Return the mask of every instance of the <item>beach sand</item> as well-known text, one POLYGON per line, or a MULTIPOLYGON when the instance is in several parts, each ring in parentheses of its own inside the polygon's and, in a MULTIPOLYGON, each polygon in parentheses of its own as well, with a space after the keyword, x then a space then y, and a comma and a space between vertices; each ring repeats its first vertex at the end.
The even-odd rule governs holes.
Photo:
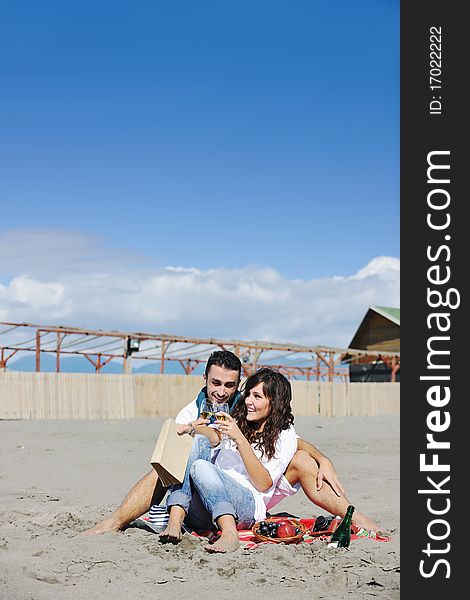
MULTIPOLYGON (((391 538, 387 543, 365 538, 353 541, 348 549, 327 549, 325 541, 296 545, 263 545, 254 550, 240 550, 228 555, 209 555, 203 548, 204 540, 186 534, 178 546, 160 544, 157 535, 138 529, 92 537, 82 537, 78 534, 112 511, 131 487, 150 467, 149 462, 163 419, 154 418, 106 421, 0 421, 0 598, 6 600, 109 599, 117 600, 167 598, 178 600, 210 598, 260 600, 265 598, 328 599, 399 598, 399 418, 395 416, 328 418, 302 417, 296 419, 295 426, 300 435, 313 443, 333 460, 349 499, 357 508, 376 521, 391 538)), ((292 498, 282 501, 274 512, 286 511, 302 517, 328 513, 311 504, 301 490, 292 498)))

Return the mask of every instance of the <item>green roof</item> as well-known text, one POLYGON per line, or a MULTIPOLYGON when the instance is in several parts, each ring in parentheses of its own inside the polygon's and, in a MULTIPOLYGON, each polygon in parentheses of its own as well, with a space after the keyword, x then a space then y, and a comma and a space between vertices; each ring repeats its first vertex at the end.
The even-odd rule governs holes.
POLYGON ((370 308, 374 310, 383 316, 389 318, 395 322, 399 325, 400 323, 400 309, 398 308, 379 306, 371 306, 370 308))

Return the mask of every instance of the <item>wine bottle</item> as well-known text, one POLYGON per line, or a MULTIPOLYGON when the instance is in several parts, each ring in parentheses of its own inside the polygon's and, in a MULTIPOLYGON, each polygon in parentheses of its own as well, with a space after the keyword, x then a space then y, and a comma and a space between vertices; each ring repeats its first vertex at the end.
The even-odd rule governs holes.
POLYGON ((341 547, 348 547, 350 543, 351 535, 351 525, 352 515, 354 511, 355 507, 351 505, 348 507, 345 515, 341 522, 331 536, 327 547, 332 547, 336 548, 341 547))

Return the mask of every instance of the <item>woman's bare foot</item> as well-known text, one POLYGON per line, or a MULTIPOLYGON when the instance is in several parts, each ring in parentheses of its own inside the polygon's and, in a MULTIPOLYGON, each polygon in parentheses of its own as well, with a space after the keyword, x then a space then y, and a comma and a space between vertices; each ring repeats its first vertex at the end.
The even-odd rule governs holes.
POLYGON ((97 524, 92 527, 80 533, 81 536, 92 536, 112 532, 118 532, 122 530, 122 526, 120 522, 117 522, 113 517, 109 517, 97 523, 97 524))
POLYGON ((210 544, 205 546, 205 550, 212 553, 224 553, 233 552, 238 549, 240 544, 239 541, 238 532, 229 531, 225 533, 223 531, 220 537, 214 544, 210 544))

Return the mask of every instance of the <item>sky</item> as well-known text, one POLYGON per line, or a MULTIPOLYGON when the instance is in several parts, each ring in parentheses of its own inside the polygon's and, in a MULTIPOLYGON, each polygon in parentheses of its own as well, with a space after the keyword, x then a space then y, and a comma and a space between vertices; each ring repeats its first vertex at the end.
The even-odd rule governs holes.
POLYGON ((207 1, 101 1, 3 0, 0 4, 0 205, 0 320, 132 331, 347 346, 369 305, 399 306, 399 1, 380 0, 338 1, 295 0, 207 1))

